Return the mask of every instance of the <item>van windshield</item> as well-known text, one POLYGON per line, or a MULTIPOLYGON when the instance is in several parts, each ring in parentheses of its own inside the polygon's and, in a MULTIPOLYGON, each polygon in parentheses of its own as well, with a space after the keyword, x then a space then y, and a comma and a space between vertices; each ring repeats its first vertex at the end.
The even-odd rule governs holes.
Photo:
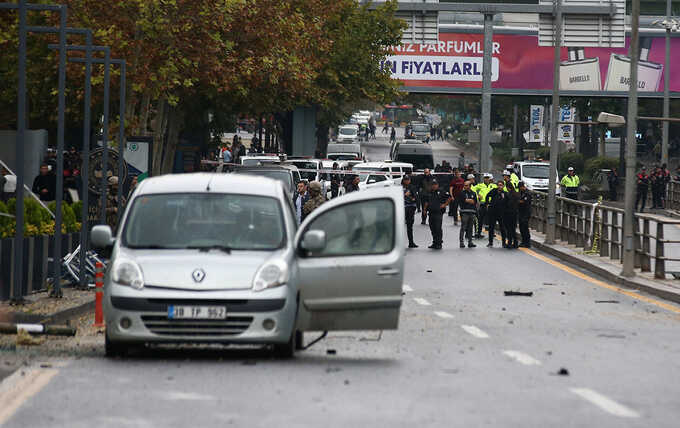
POLYGON ((330 159, 335 160, 358 160, 360 156, 353 154, 345 154, 331 153, 326 156, 330 159))
POLYGON ((340 128, 339 133, 342 135, 348 135, 353 136, 351 135, 356 135, 356 129, 352 128, 340 128))
POLYGON ((179 193, 146 195, 135 198, 123 231, 123 245, 130 248, 150 249, 223 248, 234 250, 273 250, 281 247, 285 239, 285 231, 281 209, 278 200, 266 196, 234 194, 193 194, 179 193))
POLYGON ((413 169, 418 170, 422 170, 428 168, 433 168, 434 164, 433 157, 430 155, 406 154, 398 154, 396 160, 396 161, 400 162, 409 163, 413 165, 413 169))
POLYGON ((414 124, 413 127, 414 132, 429 132, 430 130, 430 129, 429 125, 423 124, 414 124))
POLYGON ((536 179, 549 179, 549 165, 524 165, 522 174, 524 177, 536 179))

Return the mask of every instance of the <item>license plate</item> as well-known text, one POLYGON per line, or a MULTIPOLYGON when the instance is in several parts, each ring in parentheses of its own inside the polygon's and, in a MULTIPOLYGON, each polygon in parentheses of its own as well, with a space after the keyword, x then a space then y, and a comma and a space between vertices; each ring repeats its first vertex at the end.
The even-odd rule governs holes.
POLYGON ((222 306, 182 306, 170 305, 168 308, 168 319, 226 319, 227 316, 226 307, 222 306))

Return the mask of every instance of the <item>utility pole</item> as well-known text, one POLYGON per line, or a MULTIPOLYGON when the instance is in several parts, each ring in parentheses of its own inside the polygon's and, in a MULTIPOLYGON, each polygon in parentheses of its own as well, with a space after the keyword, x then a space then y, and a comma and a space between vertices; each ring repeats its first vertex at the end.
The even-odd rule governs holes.
MULTIPOLYGON (((665 40, 665 54, 664 77, 664 87, 663 110, 663 117, 667 118, 670 117, 670 108, 669 104, 670 92, 669 88, 670 78, 669 80, 670 72, 670 34, 672 29, 670 25, 666 25, 665 40)), ((662 153, 661 164, 668 164, 669 138, 669 121, 664 121, 662 125, 662 153)), ((666 21, 670 23, 671 9, 671 0, 667 0, 666 21)))
POLYGON ((636 146, 637 112, 638 102, 637 98, 638 78, 639 44, 638 30, 639 26, 640 0, 632 0, 631 34, 630 49, 630 73, 628 103, 627 132, 626 161, 625 195, 624 230, 624 247, 622 276, 627 277, 635 276, 634 267, 635 250, 634 245, 634 230, 635 188, 636 146))
POLYGON ((556 196, 557 174, 557 159, 559 154, 558 137, 558 125, 560 109, 559 98, 560 65, 561 51, 562 27, 562 4, 561 0, 554 0, 554 64, 552 105, 550 131, 551 129, 550 144, 550 162, 547 213, 547 227, 546 231, 545 244, 550 245, 555 245, 556 196))
POLYGON ((484 13, 484 45, 482 81, 482 120, 480 136, 479 167, 479 172, 489 172, 491 168, 491 151, 490 144, 491 122, 491 83, 492 79, 493 31, 493 14, 484 13))

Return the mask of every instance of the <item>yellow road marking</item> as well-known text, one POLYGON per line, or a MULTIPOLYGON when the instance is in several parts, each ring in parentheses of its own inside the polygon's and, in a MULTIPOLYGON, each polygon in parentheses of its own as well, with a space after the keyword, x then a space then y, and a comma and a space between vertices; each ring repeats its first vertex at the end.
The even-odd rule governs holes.
POLYGON ((24 370, 20 369, 1 383, 0 394, 0 403, 3 403, 0 407, 0 425, 4 424, 26 401, 36 394, 49 383, 52 378, 59 372, 55 369, 32 369, 24 370), (23 376, 20 374, 24 372, 23 376))
POLYGON ((555 267, 593 284, 625 295, 633 298, 662 308, 675 313, 680 314, 680 308, 658 300, 644 296, 638 294, 621 288, 591 277, 579 271, 526 248, 520 248, 520 250, 555 267))

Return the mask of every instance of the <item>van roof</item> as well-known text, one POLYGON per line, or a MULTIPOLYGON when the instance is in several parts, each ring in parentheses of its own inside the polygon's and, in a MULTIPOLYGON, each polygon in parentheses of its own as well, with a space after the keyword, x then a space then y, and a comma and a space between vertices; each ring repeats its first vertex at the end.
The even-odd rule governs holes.
POLYGON ((277 180, 259 176, 235 174, 209 173, 187 173, 183 174, 171 174, 148 178, 139 183, 139 188, 136 195, 143 195, 169 193, 237 193, 276 197, 281 197, 283 188, 277 180))

